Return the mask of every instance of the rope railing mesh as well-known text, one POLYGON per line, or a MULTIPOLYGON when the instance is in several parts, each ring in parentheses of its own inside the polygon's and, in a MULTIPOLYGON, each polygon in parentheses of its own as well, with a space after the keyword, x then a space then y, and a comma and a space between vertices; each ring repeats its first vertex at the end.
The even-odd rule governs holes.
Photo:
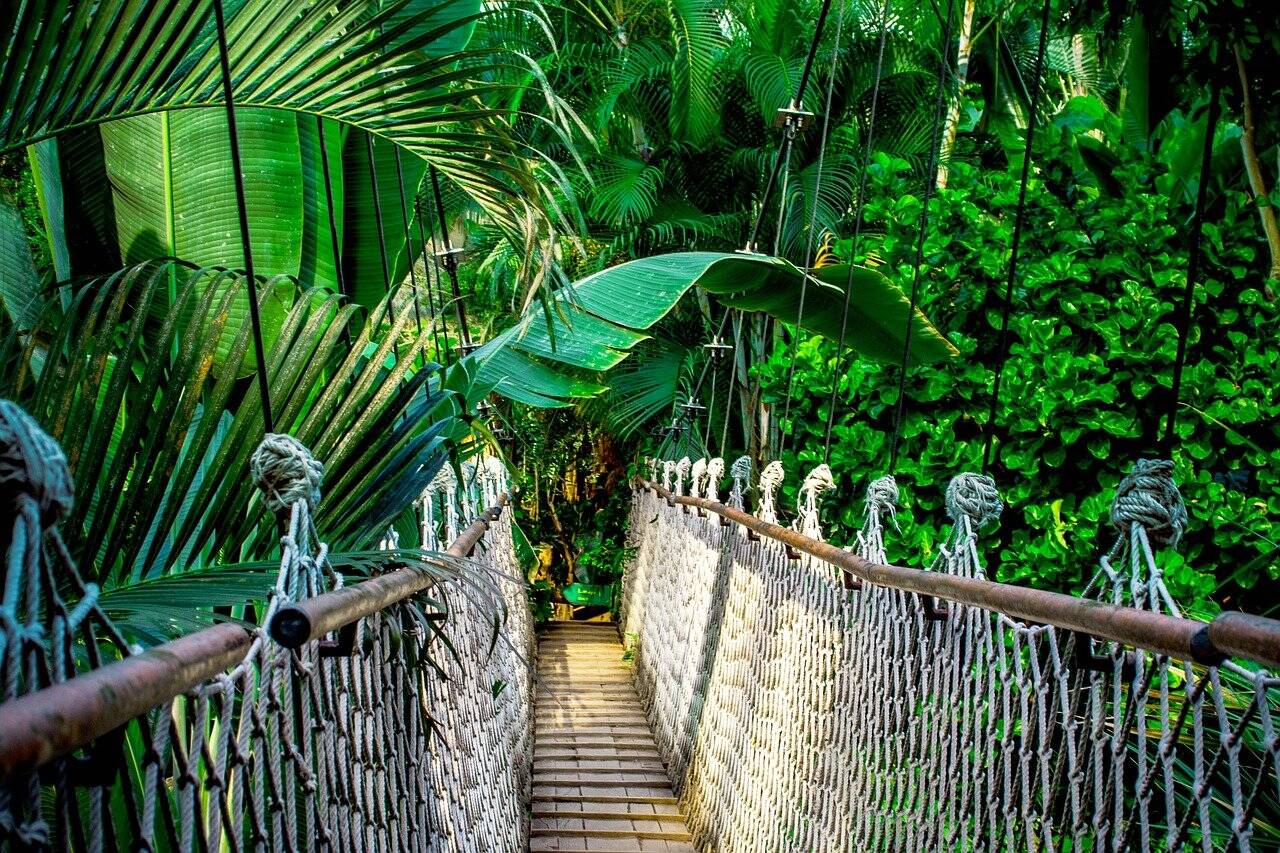
MULTIPOLYGON (((145 652, 130 647, 97 603, 97 587, 81 582, 56 530, 57 516, 70 510, 70 479, 60 450, 21 410, 4 401, 0 475, 18 510, 7 536, 0 665, 4 674, 0 846, 6 849, 169 850, 518 851, 527 845, 532 624, 512 549, 510 512, 500 514, 475 550, 473 570, 440 577, 427 593, 362 618, 347 648, 312 642, 292 651, 274 642, 265 628, 281 607, 340 588, 343 582, 310 519, 323 470, 302 445, 287 436, 268 435, 253 457, 253 474, 282 524, 282 553, 275 585, 253 625, 222 624, 145 652), (69 695, 90 703, 99 715, 134 706, 140 714, 94 740, 77 738, 69 695), (187 672, 214 671, 164 695, 154 676, 179 660, 187 672), (68 738, 69 755, 27 734, 37 731, 68 738), (431 617, 447 601, 445 622, 431 617)), ((500 465, 464 466, 468 482, 439 476, 425 495, 426 547, 443 547, 506 489, 500 465)))
MULTIPOLYGON (((1280 743, 1273 720, 1280 709, 1280 680, 1242 661, 1198 664, 953 602, 946 604, 866 582, 848 590, 834 566, 717 517, 644 488, 634 498, 630 527, 635 556, 624 577, 623 627, 635 650, 637 683, 699 849, 722 851, 949 850, 1275 850, 1280 843, 1276 817, 1280 793, 1280 743)), ((1112 514, 1120 533, 1085 594, 1099 601, 1179 616, 1163 582, 1155 548, 1175 544, 1186 518, 1165 463, 1142 463, 1123 483, 1112 514)), ((980 530, 998 515, 1001 505, 990 478, 961 474, 947 490, 952 526, 929 570, 983 578, 980 530)), ((886 477, 869 488, 865 521, 853 550, 870 562, 884 564, 884 529, 894 527, 898 488, 886 477)), ((822 465, 804 482, 794 530, 819 540, 818 495, 832 483, 822 465)), ((716 479, 686 480, 690 465, 663 462, 662 484, 673 492, 716 500, 716 479)), ((772 516, 781 469, 761 473, 759 517, 772 516)), ((728 504, 741 509, 751 469, 740 459, 728 504)))

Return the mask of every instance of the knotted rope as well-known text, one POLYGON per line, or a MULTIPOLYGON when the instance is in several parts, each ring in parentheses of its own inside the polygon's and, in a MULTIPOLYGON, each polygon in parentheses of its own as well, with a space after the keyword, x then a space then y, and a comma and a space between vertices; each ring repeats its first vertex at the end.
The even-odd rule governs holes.
POLYGON ((758 484, 760 492, 760 499, 757 516, 763 520, 772 523, 777 523, 777 516, 775 502, 775 494, 777 489, 781 484, 785 475, 784 469, 780 462, 775 460, 767 465, 761 473, 758 484))
POLYGON ((741 510, 745 508, 745 494, 751 487, 750 479, 751 479, 752 464, 749 456, 743 456, 734 461, 730 469, 730 474, 733 480, 733 484, 729 498, 729 505, 741 510))
POLYGON ((879 520, 887 513, 897 528, 897 513, 899 497, 899 491, 896 481, 892 475, 886 475, 871 482, 867 488, 865 500, 865 511, 868 518, 875 517, 878 526, 879 520))
POLYGON ((719 502, 719 484, 724 475, 725 465, 722 457, 714 457, 707 464, 704 496, 708 499, 719 502))
POLYGON ((1185 505, 1173 477, 1173 463, 1169 460, 1139 459, 1135 464, 1131 472, 1120 481, 1111 511, 1111 522, 1124 533, 1134 524, 1140 524, 1145 529, 1148 537, 1158 546, 1177 547, 1188 520, 1185 505))
POLYGON ((306 500, 309 511, 314 511, 320 503, 324 468, 301 442, 288 435, 277 433, 267 433, 249 459, 251 477, 263 494, 265 504, 273 514, 280 516, 289 512, 293 504, 300 500, 306 500))
POLYGON ((691 472, 690 495, 694 497, 703 497, 704 493, 707 462, 706 458, 700 458, 692 464, 691 472))
POLYGON ((797 500, 797 517, 792 525, 794 530, 817 540, 822 540, 819 512, 819 506, 822 494, 835 488, 831 470, 827 464, 823 463, 814 468, 802 483, 797 500))
POLYGON ((971 473, 962 473, 951 480, 946 491, 945 503, 948 516, 958 523, 963 518, 967 518, 975 530, 979 529, 999 519, 1003 506, 993 479, 986 475, 971 473))
MULTIPOLYGON (((1077 633, 974 606, 936 601, 889 586, 842 587, 835 567, 816 559, 793 560, 777 542, 694 521, 650 492, 636 494, 630 536, 635 555, 624 576, 623 630, 634 637, 637 688, 699 849, 816 850, 1106 849, 1111 850, 1270 849, 1276 834, 1258 806, 1275 790, 1275 767, 1280 765, 1280 679, 1233 664, 1203 665, 1101 639, 1082 649, 1077 633)), ((1122 490, 1117 517, 1127 524, 1094 586, 1098 600, 1177 615, 1148 542, 1145 525, 1179 517, 1167 467, 1141 463, 1122 490)), ((937 548, 929 570, 971 580, 984 578, 977 529, 997 519, 1002 506, 991 479, 969 473, 948 485, 946 507, 956 524, 937 548)), ((898 489, 889 477, 871 483, 856 552, 872 562, 886 563, 880 518, 895 507, 898 489)), ((761 518, 771 513, 782 467, 772 465, 761 475, 761 518)), ((801 490, 800 515, 816 504, 827 480, 816 471, 801 490)), ((742 493, 747 465, 734 465, 735 492, 742 493)))
POLYGON ((55 440, 44 432, 32 417, 11 401, 0 399, 0 498, 16 513, 25 497, 34 500, 38 508, 41 522, 47 526, 57 522, 71 510, 74 498, 74 486, 65 455, 55 440))
POLYGON ((686 456, 678 461, 674 467, 675 479, 674 490, 675 494, 681 496, 685 495, 685 483, 691 467, 691 460, 686 456))

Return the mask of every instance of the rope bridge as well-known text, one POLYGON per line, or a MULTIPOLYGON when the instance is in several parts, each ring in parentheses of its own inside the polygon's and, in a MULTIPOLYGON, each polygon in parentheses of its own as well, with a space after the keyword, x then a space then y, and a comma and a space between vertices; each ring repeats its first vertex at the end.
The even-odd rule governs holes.
MULTIPOLYGON (((61 449, 23 411, 0 400, 0 495, 14 511, 0 537, 7 548, 0 613, 0 843, 4 849, 147 850, 329 850, 514 851, 524 849, 529 828, 525 805, 531 762, 530 715, 532 624, 514 556, 504 468, 491 459, 464 466, 465 483, 445 468, 422 497, 424 547, 452 542, 437 565, 417 563, 347 586, 310 520, 320 496, 323 468, 298 441, 269 433, 251 459, 251 472, 282 529, 279 572, 254 625, 227 621, 145 651, 131 647, 100 606, 98 587, 83 580, 62 542, 56 522, 70 511, 73 487, 61 449), (470 553, 484 572, 460 572, 458 563, 470 553), (507 613, 499 643, 495 613, 507 613)), ((388 536, 388 561, 398 558, 393 535, 388 536)))
POLYGON ((1001 504, 990 477, 961 474, 946 489, 951 531, 927 571, 886 565, 884 537, 895 526, 898 494, 892 477, 874 481, 867 490, 865 523, 849 551, 822 542, 818 506, 833 480, 825 464, 805 479, 793 527, 778 526, 775 494, 784 474, 777 462, 760 472, 757 515, 743 511, 751 485, 749 460, 735 462, 727 506, 717 496, 722 460, 650 462, 649 478, 634 497, 630 531, 637 554, 624 579, 623 628, 634 643, 638 686, 699 849, 723 851, 932 850, 1276 850, 1280 845, 1276 803, 1280 802, 1280 680, 1245 658, 1276 666, 1280 659, 1275 622, 1227 613, 1209 624, 1183 618, 1162 581, 1157 549, 1176 546, 1187 518, 1167 462, 1142 461, 1120 485, 1111 515, 1119 534, 1081 598, 987 582, 980 554, 980 531, 1000 514, 1001 504))

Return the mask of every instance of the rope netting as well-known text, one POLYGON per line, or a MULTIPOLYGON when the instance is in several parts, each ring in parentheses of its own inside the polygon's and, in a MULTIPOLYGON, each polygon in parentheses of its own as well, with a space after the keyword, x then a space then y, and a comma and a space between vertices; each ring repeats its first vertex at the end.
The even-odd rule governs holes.
MULTIPOLYGON (((847 590, 836 567, 806 554, 788 554, 784 544, 645 489, 634 498, 631 527, 635 557, 624 578, 623 626, 634 644, 638 685, 698 846, 723 851, 946 850, 1266 850, 1280 847, 1280 743, 1273 719, 1280 710, 1280 680, 1242 661, 1206 666, 953 602, 946 604, 864 581, 847 590)), ((1180 616, 1164 584, 1155 549, 1176 544, 1187 518, 1167 463, 1143 461, 1121 484, 1111 514, 1119 534, 1084 595, 1101 602, 1180 616)), ((951 530, 928 569, 968 578, 984 578, 979 531, 998 517, 1002 506, 991 478, 965 473, 946 489, 951 530)), ((851 549, 871 563, 885 564, 884 533, 896 526, 897 486, 887 476, 869 485, 864 525, 851 549)), ((822 465, 804 482, 794 530, 819 539, 818 495, 831 487, 830 472, 822 465)), ((683 461, 649 465, 675 493, 717 500, 715 480, 684 480, 691 466, 683 461)), ((771 516, 782 470, 771 465, 760 477, 758 517, 771 516)), ((750 463, 735 462, 729 505, 741 509, 750 484, 750 463)))
MULTIPOLYGON (((56 522, 71 510, 71 478, 60 448, 18 407, 0 400, 0 495, 15 511, 7 543, 0 611, 3 700, 58 722, 70 712, 45 693, 120 659, 161 662, 185 641, 229 661, 225 672, 181 692, 108 734, 30 772, 7 775, 0 786, 0 845, 16 849, 135 850, 328 850, 517 851, 527 844, 531 623, 512 549, 510 513, 500 514, 474 552, 475 572, 442 567, 428 592, 361 619, 348 650, 308 642, 295 652, 274 642, 265 629, 279 608, 339 588, 344 583, 311 521, 324 469, 299 442, 287 436, 269 433, 251 459, 252 475, 281 523, 281 557, 276 583, 247 627, 225 623, 145 652, 131 645, 98 603, 99 589, 83 581, 60 538, 56 522), (446 601, 447 623, 431 614, 446 601), (499 626, 508 639, 495 642, 499 626)), ((428 548, 444 545, 506 489, 505 471, 489 462, 465 467, 466 483, 439 476, 423 498, 428 548)), ((134 668, 130 688, 153 690, 145 668, 134 668)), ((100 690, 93 700, 107 707, 121 698, 100 690)))

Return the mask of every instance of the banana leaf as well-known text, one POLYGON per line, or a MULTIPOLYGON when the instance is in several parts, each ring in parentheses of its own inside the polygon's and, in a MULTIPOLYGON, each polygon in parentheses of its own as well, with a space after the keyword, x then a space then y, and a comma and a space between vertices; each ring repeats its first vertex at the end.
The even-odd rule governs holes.
MULTIPOLYGON (((684 252, 639 259, 600 271, 558 291, 548 308, 532 307, 518 325, 504 331, 477 351, 479 384, 510 398, 536 406, 564 406, 574 399, 593 396, 605 389, 597 382, 560 372, 559 367, 598 372, 607 371, 623 360, 635 345, 649 336, 644 332, 668 312, 691 287, 699 286, 728 306, 747 311, 762 311, 785 323, 795 324, 803 291, 805 308, 800 325, 806 330, 839 341, 850 269, 848 265, 826 267, 807 274, 781 258, 733 253, 684 252)), ((958 352, 918 309, 912 312, 906 295, 883 275, 869 268, 853 266, 845 345, 867 358, 892 363, 902 358, 908 319, 911 323, 910 362, 927 363, 956 356, 958 352)))

